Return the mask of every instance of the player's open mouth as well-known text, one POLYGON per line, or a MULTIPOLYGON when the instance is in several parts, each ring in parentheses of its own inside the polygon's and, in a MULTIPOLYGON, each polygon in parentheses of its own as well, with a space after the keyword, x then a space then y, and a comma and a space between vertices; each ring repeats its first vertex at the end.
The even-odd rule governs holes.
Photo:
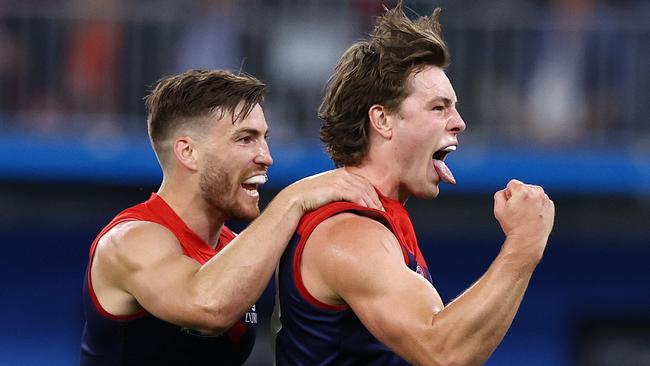
POLYGON ((443 148, 435 152, 432 157, 434 159, 444 161, 445 157, 451 152, 456 150, 457 147, 455 145, 451 145, 443 148))
POLYGON ((443 148, 435 152, 432 157, 433 164, 436 171, 440 179, 445 182, 449 184, 456 184, 456 180, 450 170, 444 162, 447 155, 451 152, 456 150, 457 146, 455 145, 451 145, 443 148))
POLYGON ((268 176, 265 174, 260 174, 247 178, 241 185, 245 192, 250 196, 255 197, 259 196, 259 193, 257 189, 259 185, 264 184, 268 180, 268 176))

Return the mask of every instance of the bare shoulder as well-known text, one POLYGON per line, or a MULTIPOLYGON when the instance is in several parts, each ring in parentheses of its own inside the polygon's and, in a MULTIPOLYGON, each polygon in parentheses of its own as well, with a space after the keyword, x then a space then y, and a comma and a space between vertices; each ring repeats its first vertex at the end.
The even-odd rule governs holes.
POLYGON ((342 213, 329 218, 316 227, 307 241, 302 257, 303 273, 306 277, 315 279, 319 278, 329 285, 333 289, 340 289, 344 286, 351 285, 368 276, 378 276, 377 272, 389 267, 398 267, 403 266, 403 255, 398 240, 390 230, 380 222, 371 218, 351 213, 342 213))
POLYGON ((341 213, 325 220, 316 227, 308 240, 309 245, 319 247, 323 250, 344 250, 350 253, 360 252, 366 254, 368 250, 382 248, 389 253, 398 250, 401 256, 398 241, 394 235, 383 223, 368 217, 352 213, 341 213))
POLYGON ((118 315, 132 314, 142 309, 142 305, 136 299, 144 293, 147 287, 151 287, 155 280, 161 277, 161 273, 168 272, 166 263, 178 261, 182 254, 180 245, 173 234, 163 226, 154 223, 142 221, 131 221, 117 225, 106 233, 98 242, 91 269, 91 279, 93 288, 99 302, 104 309, 110 313, 118 315))
POLYGON ((143 221, 131 221, 119 224, 107 232, 98 242, 95 254, 95 262, 100 262, 104 265, 114 269, 118 266, 125 266, 127 270, 134 266, 139 266, 145 262, 156 261, 163 257, 171 255, 181 254, 181 248, 175 236, 167 229, 159 224, 143 221))
POLYGON ((306 288, 317 299, 330 305, 355 304, 355 299, 363 299, 381 292, 385 282, 381 280, 393 273, 402 273, 405 268, 402 252, 397 238, 384 224, 371 218, 351 213, 342 213, 329 218, 316 227, 307 241, 302 255, 301 271, 306 288))

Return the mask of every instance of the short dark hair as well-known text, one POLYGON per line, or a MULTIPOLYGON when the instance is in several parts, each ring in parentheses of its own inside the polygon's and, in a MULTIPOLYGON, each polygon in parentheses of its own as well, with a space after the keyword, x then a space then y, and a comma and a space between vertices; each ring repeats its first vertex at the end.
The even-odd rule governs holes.
POLYGON ((266 87, 264 83, 252 76, 242 73, 235 73, 223 70, 190 70, 183 73, 166 77, 158 81, 149 95, 145 97, 148 131, 152 145, 159 159, 164 159, 166 149, 164 142, 181 128, 191 124, 198 124, 202 123, 195 117, 204 117, 215 111, 231 114, 233 123, 239 119, 247 116, 255 105, 262 102, 266 93, 266 87), (242 107, 238 110, 240 103, 242 107))
POLYGON ((395 112, 408 93, 408 77, 426 64, 446 68, 450 61, 448 48, 442 37, 441 27, 439 21, 440 8, 436 8, 430 16, 419 17, 412 21, 404 13, 403 1, 398 1, 396 7, 389 10, 384 7, 385 13, 377 19, 374 29, 367 39, 357 41, 345 51, 338 63, 334 73, 329 79, 324 98, 319 108, 319 116, 323 121, 320 133, 320 139, 325 145, 326 150, 337 167, 359 165, 368 152, 368 111, 373 104, 381 104, 390 112, 395 112))

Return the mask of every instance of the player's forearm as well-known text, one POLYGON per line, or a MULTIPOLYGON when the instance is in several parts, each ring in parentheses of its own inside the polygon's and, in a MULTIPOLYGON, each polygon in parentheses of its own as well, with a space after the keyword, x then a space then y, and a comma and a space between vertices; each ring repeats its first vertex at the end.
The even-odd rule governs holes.
POLYGON ((212 328, 220 328, 226 329, 240 318, 257 300, 267 285, 287 244, 296 228, 302 214, 299 200, 290 195, 281 192, 255 221, 225 248, 200 269, 193 280, 196 300, 207 318, 211 318, 212 328))
POLYGON ((443 352, 450 356, 461 365, 482 365, 492 353, 501 341, 509 328, 522 300, 537 261, 524 258, 519 254, 502 251, 484 275, 472 286, 435 316, 434 323, 435 333, 439 335, 444 334, 445 338, 443 352))

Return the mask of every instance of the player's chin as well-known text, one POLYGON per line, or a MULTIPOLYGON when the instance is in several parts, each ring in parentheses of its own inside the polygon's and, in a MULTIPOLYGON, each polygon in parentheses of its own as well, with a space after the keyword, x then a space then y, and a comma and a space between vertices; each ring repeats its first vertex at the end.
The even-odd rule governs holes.
POLYGON ((436 198, 439 194, 440 193, 439 184, 436 182, 430 182, 430 183, 423 185, 418 191, 413 193, 414 196, 418 198, 427 199, 432 199, 436 198))
POLYGON ((257 197, 250 197, 248 202, 243 203, 243 211, 245 211, 246 215, 252 219, 256 218, 260 215, 259 202, 259 198, 257 197))
POLYGON ((426 197, 423 198, 428 199, 433 199, 437 198, 440 192, 437 186, 434 191, 433 189, 426 197))
POLYGON ((259 196, 250 196, 245 194, 240 196, 238 201, 236 213, 238 219, 248 220, 252 220, 256 218, 260 215, 259 202, 259 196))
POLYGON ((253 204, 247 203, 249 204, 242 204, 237 211, 236 216, 237 219, 250 221, 256 219, 260 214, 259 205, 258 207, 257 203, 253 204))
POLYGON ((437 198, 440 192, 439 186, 437 185, 435 185, 435 186, 432 190, 430 194, 427 198, 432 199, 437 198))
POLYGON ((247 220, 251 221, 257 218, 260 214, 260 211, 257 207, 256 210, 248 212, 246 215, 245 220, 247 220))

